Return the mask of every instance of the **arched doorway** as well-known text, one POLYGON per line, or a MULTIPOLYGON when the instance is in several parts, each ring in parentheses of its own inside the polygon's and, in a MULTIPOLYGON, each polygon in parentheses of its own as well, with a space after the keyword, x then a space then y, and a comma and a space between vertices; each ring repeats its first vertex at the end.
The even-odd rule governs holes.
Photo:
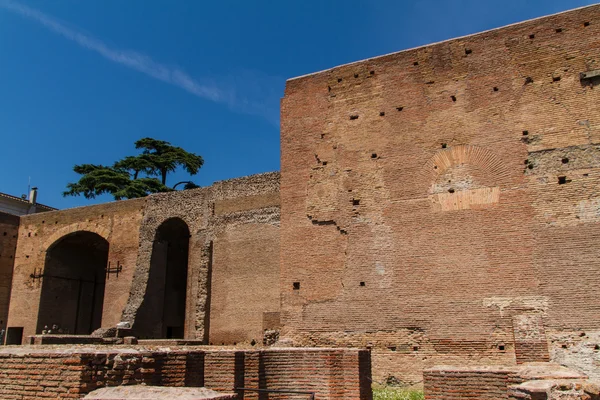
POLYGON ((138 313, 135 329, 140 338, 184 338, 189 244, 190 232, 186 223, 179 218, 170 218, 161 224, 157 229, 153 244, 147 287, 143 302, 138 313))
POLYGON ((105 284, 105 269, 108 259, 109 242, 98 234, 86 231, 79 231, 65 236, 57 241, 47 251, 43 275, 42 288, 36 333, 41 333, 47 326, 53 333, 78 334, 90 334, 101 326, 105 284))

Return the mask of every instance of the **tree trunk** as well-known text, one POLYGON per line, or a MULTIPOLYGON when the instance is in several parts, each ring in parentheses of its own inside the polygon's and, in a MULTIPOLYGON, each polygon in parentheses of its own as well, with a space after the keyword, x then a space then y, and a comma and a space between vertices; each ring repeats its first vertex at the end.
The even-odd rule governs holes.
POLYGON ((163 185, 166 185, 166 181, 167 171, 168 170, 165 169, 161 170, 162 182, 163 185))

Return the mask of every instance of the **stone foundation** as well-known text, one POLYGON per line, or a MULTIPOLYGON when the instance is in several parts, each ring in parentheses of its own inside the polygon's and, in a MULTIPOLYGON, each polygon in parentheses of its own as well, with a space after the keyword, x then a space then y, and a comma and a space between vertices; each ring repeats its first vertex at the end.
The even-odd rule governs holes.
POLYGON ((541 381, 530 381, 509 388, 508 395, 508 399, 521 400, 596 400, 600 399, 600 384, 591 382, 578 380, 543 380, 541 381))
MULTIPOLYGON (((424 371, 425 399, 430 400, 447 400, 471 398, 495 400, 509 398, 509 390, 525 382, 559 380, 566 382, 584 382, 588 377, 583 374, 553 363, 528 363, 518 366, 491 366, 469 367, 438 366, 424 371)), ((537 400, 539 397, 530 397, 531 400, 537 400)), ((573 396, 568 399, 575 399, 573 396)))

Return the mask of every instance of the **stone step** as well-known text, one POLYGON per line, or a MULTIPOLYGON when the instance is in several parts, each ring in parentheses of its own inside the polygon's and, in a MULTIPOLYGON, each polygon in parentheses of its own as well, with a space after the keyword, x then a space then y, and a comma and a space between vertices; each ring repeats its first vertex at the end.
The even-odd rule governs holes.
POLYGON ((209 389, 203 388, 175 387, 165 387, 137 385, 127 386, 107 387, 95 390, 84 397, 85 400, 166 400, 170 399, 179 400, 197 400, 216 399, 220 400, 233 399, 237 398, 234 393, 220 393, 209 389))

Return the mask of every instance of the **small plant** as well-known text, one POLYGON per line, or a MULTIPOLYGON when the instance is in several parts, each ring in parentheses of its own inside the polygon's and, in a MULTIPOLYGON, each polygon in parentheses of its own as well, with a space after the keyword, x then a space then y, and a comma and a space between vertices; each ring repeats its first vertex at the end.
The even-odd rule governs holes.
POLYGON ((409 389, 405 388, 400 388, 385 386, 380 387, 373 387, 373 400, 424 400, 424 394, 422 390, 409 389))

